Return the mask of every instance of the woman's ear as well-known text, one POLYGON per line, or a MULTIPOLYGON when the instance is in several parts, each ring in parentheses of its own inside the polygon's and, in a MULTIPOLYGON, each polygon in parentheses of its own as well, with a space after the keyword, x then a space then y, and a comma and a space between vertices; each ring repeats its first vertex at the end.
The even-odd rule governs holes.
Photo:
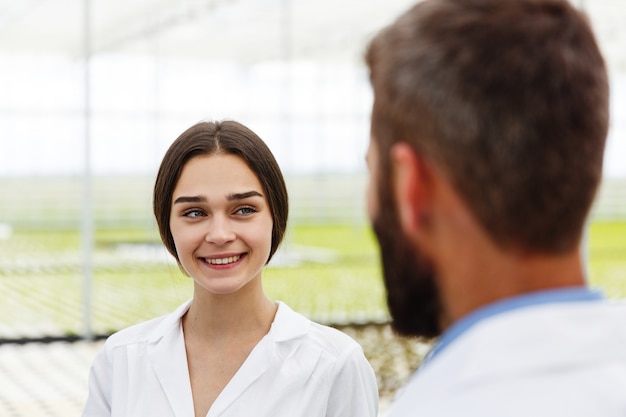
POLYGON ((419 156, 411 146, 406 143, 400 142, 393 145, 390 151, 390 156, 392 160, 392 183, 399 222, 403 232, 413 240, 422 232, 429 212, 431 190, 428 167, 424 160, 419 156))

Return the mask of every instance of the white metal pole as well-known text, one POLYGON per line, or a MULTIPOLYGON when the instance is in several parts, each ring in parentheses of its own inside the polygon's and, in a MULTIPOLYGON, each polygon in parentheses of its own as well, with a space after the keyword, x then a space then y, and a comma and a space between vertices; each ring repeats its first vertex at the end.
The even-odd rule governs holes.
POLYGON ((92 180, 91 155, 91 100, 90 96, 91 90, 90 81, 91 35, 91 7, 90 0, 83 0, 83 42, 84 64, 84 96, 83 111, 84 135, 83 194, 83 203, 81 232, 82 252, 82 291, 83 309, 82 313, 83 323, 83 338, 89 340, 93 339, 92 324, 92 277, 93 227, 92 180))
POLYGON ((281 120, 283 128, 282 135, 282 143, 284 152, 287 156, 287 170, 290 171, 293 167, 292 163, 293 157, 291 154, 293 151, 291 144, 293 131, 292 128, 292 103, 291 99, 292 89, 292 57, 293 49, 292 18, 292 7, 291 0, 281 0, 281 14, 281 54, 284 73, 283 72, 281 111, 281 120))

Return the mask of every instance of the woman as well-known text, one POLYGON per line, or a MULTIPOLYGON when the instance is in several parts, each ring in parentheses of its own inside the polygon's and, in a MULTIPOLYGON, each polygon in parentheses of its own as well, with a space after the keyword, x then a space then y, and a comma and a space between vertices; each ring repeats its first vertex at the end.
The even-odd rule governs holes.
POLYGON ((311 322, 282 303, 270 301, 262 289, 262 270, 274 254, 284 235, 288 211, 287 193, 282 173, 268 147, 255 133, 235 121, 215 123, 200 123, 185 131, 169 148, 159 169, 154 190, 154 211, 163 243, 185 273, 193 279, 193 298, 169 315, 130 327, 111 336, 97 356, 90 371, 89 394, 83 416, 256 416, 314 417, 319 416, 373 417, 377 415, 378 397, 375 376, 359 345, 340 331, 311 322))

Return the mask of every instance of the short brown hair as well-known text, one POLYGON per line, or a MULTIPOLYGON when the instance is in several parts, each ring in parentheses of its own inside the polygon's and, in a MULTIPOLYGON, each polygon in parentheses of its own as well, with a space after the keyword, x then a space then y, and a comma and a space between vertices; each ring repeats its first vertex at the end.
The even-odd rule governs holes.
POLYGON ((419 153, 442 168, 477 219, 494 241, 502 246, 531 252, 560 253, 573 249, 579 241, 602 174, 602 164, 608 125, 608 81, 604 62, 586 18, 563 0, 426 0, 413 7, 371 41, 366 56, 375 97, 372 118, 372 137, 381 154, 381 168, 387 177, 390 170, 387 154, 391 145, 399 141, 407 142, 419 153))
POLYGON ((271 259, 281 242, 285 233, 288 215, 288 196, 284 179, 279 166, 268 146, 250 129, 235 121, 224 121, 220 122, 202 122, 194 125, 181 134, 172 144, 164 156, 156 178, 153 197, 153 209, 163 243, 169 252, 179 261, 169 224, 173 193, 184 166, 192 158, 203 155, 230 154, 241 157, 258 178, 261 184, 269 206, 273 222, 271 250, 267 262, 271 259))

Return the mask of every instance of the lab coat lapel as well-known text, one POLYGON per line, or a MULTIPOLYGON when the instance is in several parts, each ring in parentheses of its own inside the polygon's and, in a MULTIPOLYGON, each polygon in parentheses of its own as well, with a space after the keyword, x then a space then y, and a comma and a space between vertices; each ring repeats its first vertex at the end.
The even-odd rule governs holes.
POLYGON ((163 330, 162 337, 156 342, 153 348, 149 353, 149 360, 160 384, 176 417, 188 417, 194 415, 193 402, 185 347, 183 334, 180 322, 180 315, 178 311, 172 314, 172 318, 176 318, 175 322, 170 322, 168 327, 163 330))
POLYGON ((274 356, 274 344, 270 332, 258 343, 244 362, 241 367, 218 396, 208 412, 207 417, 216 417, 221 415, 260 377, 265 373, 270 366, 274 356))
MULTIPOLYGON (((309 320, 294 312, 284 303, 278 301, 278 310, 269 332, 256 346, 238 371, 220 394, 213 404, 206 417, 217 417, 223 415, 228 409, 254 382, 265 374, 271 367, 275 366, 278 360, 277 349, 277 344, 298 338, 307 333, 310 324, 309 320)), ((254 410, 250 410, 252 415, 254 410)))

